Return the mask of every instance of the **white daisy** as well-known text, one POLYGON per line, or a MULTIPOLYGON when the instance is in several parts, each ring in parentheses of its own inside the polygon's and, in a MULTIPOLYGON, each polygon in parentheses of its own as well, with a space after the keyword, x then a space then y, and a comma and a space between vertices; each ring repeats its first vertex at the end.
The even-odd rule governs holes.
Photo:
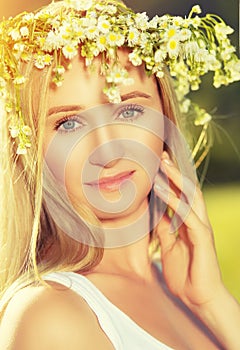
POLYGON ((29 35, 29 30, 27 26, 24 26, 20 28, 20 33, 22 37, 28 37, 29 35))
POLYGON ((27 154, 27 150, 25 146, 26 145, 19 145, 16 152, 18 156, 19 155, 26 155, 27 154))
POLYGON ((63 54, 67 59, 71 59, 76 56, 78 52, 77 47, 74 42, 73 44, 72 42, 72 44, 68 44, 63 47, 62 50, 63 54))
POLYGON ((53 31, 50 31, 47 36, 44 42, 43 46, 43 50, 46 51, 50 52, 56 49, 58 49, 64 44, 64 40, 62 37, 61 33, 53 31))
POLYGON ((103 92, 104 92, 106 96, 107 96, 110 103, 120 103, 121 101, 121 97, 120 92, 118 88, 114 86, 115 87, 105 88, 104 88, 103 92))
POLYGON ((177 35, 179 30, 176 26, 170 26, 166 31, 165 35, 167 39, 168 38, 169 39, 177 35))
POLYGON ((235 31, 229 26, 228 26, 224 23, 217 23, 214 28, 217 36, 222 38, 226 38, 226 36, 231 34, 235 31))
POLYGON ((96 38, 98 36, 99 32, 98 28, 95 26, 90 26, 85 30, 85 34, 88 39, 92 40, 96 38))
POLYGON ((154 60, 156 63, 160 63, 166 58, 167 54, 166 49, 165 50, 163 46, 162 48, 157 50, 154 55, 154 60))
POLYGON ((9 32, 9 36, 11 36, 12 40, 16 41, 20 39, 21 39, 21 35, 18 29, 14 29, 9 32))
POLYGON ((129 52, 128 58, 129 56, 129 61, 135 66, 140 66, 142 64, 142 60, 138 53, 134 51, 130 53, 129 52))
POLYGON ((98 24, 97 26, 100 32, 104 33, 108 33, 111 27, 111 26, 110 22, 106 19, 106 16, 101 16, 100 18, 99 16, 98 24))
POLYGON ((111 46, 122 46, 125 40, 125 38, 122 34, 114 32, 109 32, 107 36, 107 43, 111 46))
POLYGON ((138 30, 136 28, 132 27, 130 27, 128 33, 128 38, 127 36, 128 44, 131 46, 133 46, 137 44, 139 39, 140 34, 138 30))
POLYGON ((137 28, 143 30, 147 29, 148 27, 148 19, 149 19, 146 13, 147 12, 143 12, 141 13, 137 13, 135 17, 135 23, 137 28))
POLYGON ((18 127, 14 126, 12 127, 10 127, 10 134, 12 138, 14 138, 18 137, 20 131, 18 127))
POLYGON ((65 68, 61 65, 59 65, 55 67, 53 71, 60 75, 63 75, 65 71, 65 68))
POLYGON ((17 76, 14 80, 13 79, 14 84, 19 85, 24 84, 26 82, 26 78, 22 75, 17 76))
POLYGON ((182 28, 179 34, 179 37, 180 41, 186 41, 191 38, 192 33, 191 32, 189 29, 185 28, 183 30, 182 28))
POLYGON ((32 135, 32 131, 30 127, 28 125, 24 125, 21 129, 23 133, 27 136, 31 136, 32 135))
POLYGON ((121 84, 124 80, 124 79, 128 78, 128 73, 125 69, 118 66, 115 67, 111 69, 111 70, 106 77, 106 81, 109 83, 117 84, 121 84))
POLYGON ((97 37, 97 41, 96 43, 97 47, 101 53, 103 51, 107 48, 106 47, 107 41, 106 36, 102 34, 102 35, 101 34, 97 37))
POLYGON ((93 5, 93 1, 91 0, 80 0, 82 1, 76 0, 65 0, 65 1, 69 6, 69 7, 73 8, 78 11, 85 11, 89 10, 92 6, 93 5))
POLYGON ((179 51, 180 47, 178 39, 174 37, 173 37, 168 41, 167 46, 167 51, 168 53, 170 58, 174 58, 178 56, 179 55, 179 51))

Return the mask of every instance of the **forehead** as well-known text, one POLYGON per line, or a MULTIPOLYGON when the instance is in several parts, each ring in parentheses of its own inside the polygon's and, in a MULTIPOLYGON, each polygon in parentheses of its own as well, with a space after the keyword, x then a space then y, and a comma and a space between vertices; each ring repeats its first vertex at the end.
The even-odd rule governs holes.
MULTIPOLYGON (((62 86, 58 87, 51 87, 50 90, 49 107, 50 107, 62 104, 83 104, 87 107, 109 102, 103 90, 107 85, 106 78, 102 72, 102 60, 101 55, 94 59, 91 66, 86 67, 85 61, 82 57, 78 56, 71 61, 71 68, 66 70, 64 74, 64 80, 62 86)), ((128 71, 129 77, 133 79, 133 84, 127 86, 119 83, 119 87, 122 94, 128 93, 135 90, 140 90, 152 96, 158 94, 158 90, 155 77, 153 76, 148 77, 143 66, 135 67, 128 61, 128 49, 122 49, 118 51, 118 59, 121 67, 125 68, 128 71)))

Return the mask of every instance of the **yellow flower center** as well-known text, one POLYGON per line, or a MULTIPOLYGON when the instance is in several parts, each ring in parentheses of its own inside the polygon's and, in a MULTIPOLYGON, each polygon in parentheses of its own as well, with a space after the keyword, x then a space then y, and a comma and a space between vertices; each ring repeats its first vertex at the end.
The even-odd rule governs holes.
POLYGON ((96 30, 96 28, 94 27, 90 28, 89 31, 90 33, 94 33, 96 30))
POLYGON ((102 26, 104 29, 108 29, 109 28, 109 24, 105 22, 104 23, 103 21, 102 26))
POLYGON ((48 64, 51 62, 51 58, 53 58, 49 55, 47 55, 44 57, 44 61, 47 65, 48 64))
POLYGON ((101 36, 99 39, 99 43, 103 45, 107 44, 106 43, 106 37, 105 36, 101 36))
POLYGON ((132 40, 134 39, 135 35, 135 33, 134 32, 130 32, 129 35, 129 39, 132 40))
POLYGON ((117 37, 117 35, 113 33, 112 32, 109 36, 109 40, 113 42, 116 41, 117 37))
POLYGON ((168 36, 169 38, 175 35, 176 34, 176 30, 172 28, 172 30, 171 28, 168 32, 168 36))
POLYGON ((67 52, 72 53, 74 51, 73 47, 69 46, 66 47, 67 52))
POLYGON ((175 40, 171 40, 169 44, 169 48, 172 50, 175 50, 177 46, 177 42, 175 40))

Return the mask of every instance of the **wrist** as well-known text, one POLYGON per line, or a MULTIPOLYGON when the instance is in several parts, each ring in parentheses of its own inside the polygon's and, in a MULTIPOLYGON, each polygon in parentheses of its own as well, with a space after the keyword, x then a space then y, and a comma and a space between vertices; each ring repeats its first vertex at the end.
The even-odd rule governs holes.
POLYGON ((224 305, 228 302, 232 302, 233 301, 233 297, 225 287, 226 286, 222 285, 214 291, 214 293, 211 298, 205 302, 198 305, 193 305, 192 307, 192 311, 196 313, 200 318, 205 319, 211 322, 211 319, 214 319, 216 314, 218 314, 219 310, 221 310, 223 306, 224 305))
POLYGON ((229 293, 227 289, 223 286, 215 293, 214 297, 208 302, 199 306, 195 306, 192 310, 205 324, 212 332, 224 347, 225 349, 232 350, 240 350, 240 339, 239 335, 240 323, 240 306, 236 299, 229 293))

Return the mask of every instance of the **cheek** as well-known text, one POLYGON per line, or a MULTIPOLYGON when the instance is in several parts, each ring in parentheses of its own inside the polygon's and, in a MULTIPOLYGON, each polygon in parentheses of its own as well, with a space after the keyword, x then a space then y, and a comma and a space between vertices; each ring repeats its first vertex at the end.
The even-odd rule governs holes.
POLYGON ((164 144, 162 139, 153 134, 148 132, 145 132, 139 135, 139 141, 142 145, 142 149, 137 152, 138 161, 142 170, 142 177, 143 178, 139 179, 139 184, 145 184, 148 188, 149 192, 151 188, 155 177, 159 169, 161 156, 163 151, 163 146, 164 144))
POLYGON ((129 140, 129 142, 126 141, 126 146, 125 153, 126 155, 130 154, 134 155, 132 159, 145 169, 148 173, 152 171, 153 168, 158 168, 161 156, 163 151, 164 143, 163 136, 159 136, 152 132, 138 127, 134 128, 134 127, 127 132, 129 133, 125 133, 125 138, 129 140))
POLYGON ((85 136, 76 132, 63 134, 59 132, 48 132, 48 130, 45 134, 44 139, 43 149, 45 161, 48 167, 58 182, 59 181, 63 186, 66 181, 66 174, 70 177, 77 172, 83 161, 86 159, 89 152, 88 150, 90 146, 89 142, 85 142, 85 136), (73 171, 69 171, 70 168, 73 171))
POLYGON ((160 158, 163 151, 164 140, 163 142, 162 138, 152 134, 153 133, 148 133, 148 135, 146 135, 145 142, 146 146, 147 146, 160 158))
POLYGON ((88 161, 89 155, 91 152, 91 148, 88 141, 81 140, 74 148, 70 153, 67 160, 65 164, 64 175, 64 180, 67 191, 70 197, 78 195, 83 195, 82 184, 82 176, 84 167, 88 161))

